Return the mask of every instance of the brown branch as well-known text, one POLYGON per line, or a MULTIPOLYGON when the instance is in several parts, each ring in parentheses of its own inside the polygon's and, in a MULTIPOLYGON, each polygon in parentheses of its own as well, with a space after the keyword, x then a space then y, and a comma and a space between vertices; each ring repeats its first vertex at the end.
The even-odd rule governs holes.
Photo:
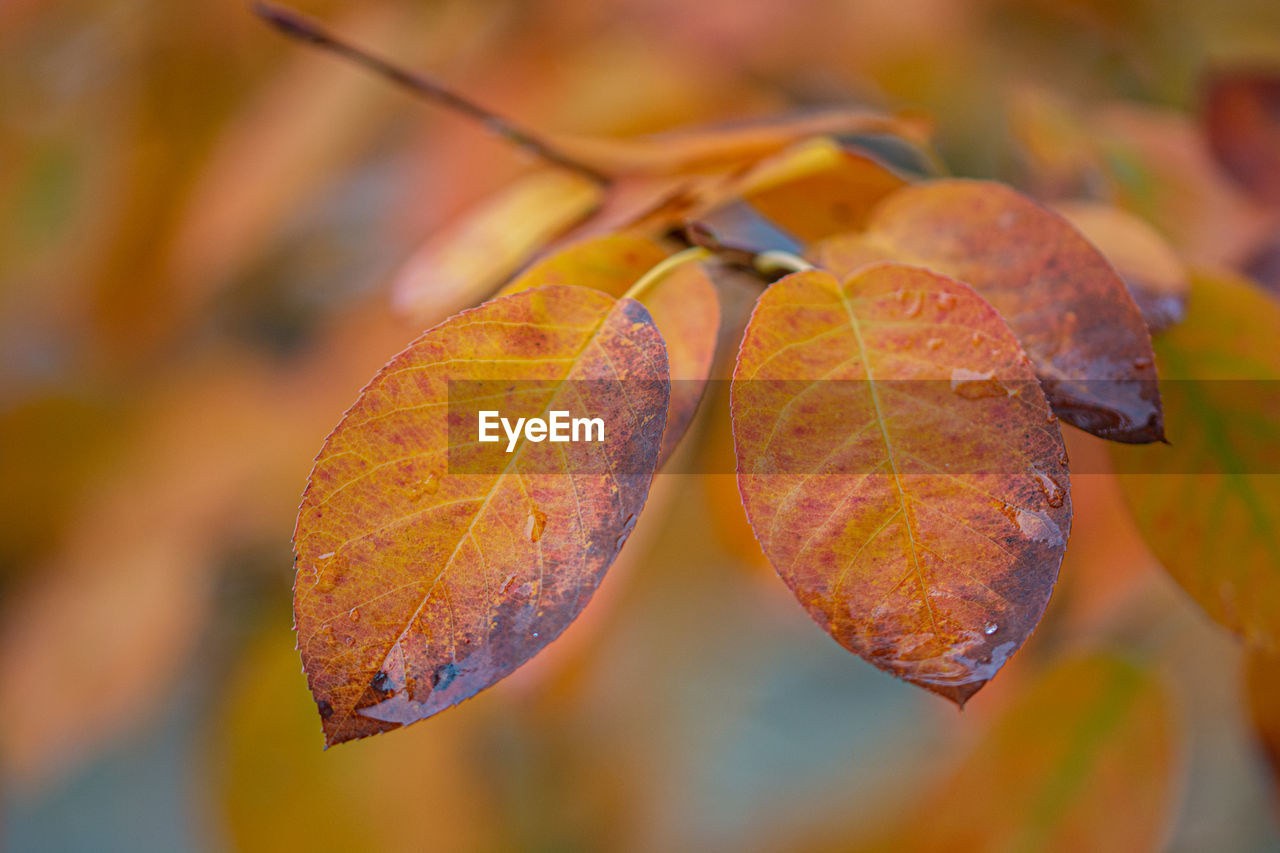
POLYGON ((289 8, 260 0, 253 4, 253 11, 282 34, 342 57, 363 67, 416 95, 474 120, 495 134, 551 164, 579 174, 601 185, 607 185, 612 181, 607 175, 558 151, 535 134, 461 96, 428 76, 401 68, 336 37, 317 22, 289 8))

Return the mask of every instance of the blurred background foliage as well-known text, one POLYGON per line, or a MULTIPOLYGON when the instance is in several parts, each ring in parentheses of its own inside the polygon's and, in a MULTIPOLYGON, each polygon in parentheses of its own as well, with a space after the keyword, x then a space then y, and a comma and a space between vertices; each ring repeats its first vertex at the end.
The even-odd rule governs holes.
MULTIPOLYGON (((1057 592, 1035 638, 963 713, 862 663, 821 636, 765 566, 745 524, 731 477, 662 476, 636 534, 581 622, 523 672, 460 707, 405 731, 325 752, 293 645, 289 532, 313 453, 368 377, 420 329, 389 310, 389 276, 431 232, 531 167, 526 157, 459 118, 419 104, 360 72, 281 40, 241 4, 105 0, 10 0, 0 5, 0 781, 0 839, 12 850, 427 849, 470 850, 841 849, 864 845, 928 849, 937 841, 901 828, 942 817, 990 827, 1017 820, 1008 731, 1044 746, 1013 779, 1031 779, 1086 752, 1106 757, 1055 801, 1058 844, 1082 838, 1071 827, 1112 827, 1129 849, 1280 851, 1274 790, 1240 685, 1244 654, 1155 565, 1106 474, 1075 476, 1076 526, 1057 592)), ((956 174, 999 178, 1046 198, 1087 194, 1138 211, 1193 263, 1236 265, 1273 225, 1209 168, 1195 123, 1200 79, 1213 65, 1280 61, 1280 6, 1272 0, 606 0, 299 1, 354 41, 440 76, 495 109, 545 130, 620 136, 807 105, 849 103, 918 110, 937 121, 937 148, 956 174)), ((683 453, 728 454, 724 400, 708 400, 683 453)), ((1107 465, 1098 443, 1073 433, 1071 457, 1107 465)), ((1022 825, 1006 838, 1045 840, 1022 825)))

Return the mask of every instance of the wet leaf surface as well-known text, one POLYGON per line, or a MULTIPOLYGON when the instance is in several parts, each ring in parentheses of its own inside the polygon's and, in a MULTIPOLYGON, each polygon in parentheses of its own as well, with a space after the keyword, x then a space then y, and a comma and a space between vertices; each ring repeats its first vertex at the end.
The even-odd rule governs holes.
MULTIPOLYGON (((514 293, 457 316, 425 333, 381 370, 324 445, 303 498, 296 534, 295 616, 304 665, 330 745, 405 725, 458 703, 507 675, 558 636, 580 612, 628 536, 645 500, 661 442, 670 383, 663 339, 642 304, 581 287, 559 286, 514 293), (542 416, 557 408, 607 421, 604 442, 559 443, 520 441, 504 456, 501 444, 453 441, 450 427, 456 404, 490 406, 507 417, 542 416)), ((473 414, 461 434, 475 436, 473 414)))
POLYGON ((910 186, 888 196, 871 214, 866 232, 828 240, 812 251, 822 266, 844 274, 871 260, 890 259, 924 266, 968 283, 1006 319, 1033 362, 1054 411, 1066 422, 1110 440, 1133 443, 1159 442, 1164 433, 1148 328, 1125 286, 1101 253, 1059 216, 1002 184, 968 180, 940 180, 910 186))
MULTIPOLYGON (((666 461, 682 439, 701 401, 715 352, 720 320, 719 300, 713 283, 700 265, 686 263, 639 295, 666 343, 672 388, 659 465, 666 461)), ((550 285, 573 285, 593 288, 619 298, 648 271, 670 254, 653 240, 631 235, 613 235, 575 244, 535 264, 503 290, 504 294, 550 285)))
POLYGON ((1277 650, 1280 640, 1280 442, 1280 306, 1250 282, 1225 275, 1195 275, 1186 320, 1156 340, 1156 353, 1165 391, 1171 446, 1112 449, 1126 499, 1145 539, 1165 568, 1216 621, 1258 644, 1277 650))
POLYGON ((777 281, 762 295, 743 339, 731 399, 740 489, 753 529, 766 555, 815 621, 844 646, 885 670, 962 704, 999 670, 1037 624, 1052 590, 1070 529, 1071 509, 1063 439, 1018 342, 996 312, 967 286, 923 269, 880 263, 841 282, 825 271, 800 272, 777 281))

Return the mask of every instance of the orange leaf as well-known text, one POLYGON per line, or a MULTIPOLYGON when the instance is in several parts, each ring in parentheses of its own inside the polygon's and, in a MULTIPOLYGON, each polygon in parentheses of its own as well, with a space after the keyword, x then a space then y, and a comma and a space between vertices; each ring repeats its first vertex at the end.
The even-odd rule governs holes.
POLYGON ((781 185, 748 196, 746 200, 773 223, 806 242, 818 240, 863 227, 869 212, 882 198, 907 184, 905 180, 869 156, 841 149, 829 167, 781 185))
POLYGON ((1165 239, 1151 226, 1133 214, 1108 205, 1086 202, 1069 202, 1055 205, 1055 209, 1103 253, 1123 279, 1152 333, 1159 332, 1180 321, 1185 314, 1185 306, 1190 287, 1189 275, 1185 265, 1165 239))
POLYGON ((574 173, 549 168, 526 175, 451 226, 435 234, 401 269, 393 285, 392 298, 397 311, 431 323, 488 297, 550 240, 567 231, 600 205, 604 192, 598 185, 574 173))
POLYGON ((599 186, 575 174, 549 171, 534 173, 435 236, 403 267, 392 290, 396 309, 420 319, 435 319, 478 301, 502 284, 542 248, 558 238, 568 243, 624 229, 656 237, 686 219, 696 217, 738 194, 764 191, 833 165, 833 143, 820 137, 827 133, 890 132, 912 141, 923 141, 928 132, 921 121, 854 110, 775 118, 732 126, 690 129, 663 135, 625 140, 578 137, 555 138, 557 149, 609 177, 608 186, 599 186))
POLYGON ((1252 284, 1229 276, 1194 275, 1187 318, 1157 340, 1156 355, 1164 382, 1172 446, 1112 449, 1125 498, 1146 541, 1165 568, 1217 622, 1258 644, 1280 652, 1280 476, 1280 446, 1276 440, 1280 427, 1280 306, 1252 284))
POLYGON ((1054 411, 1069 424, 1117 442, 1145 443, 1163 439, 1163 427, 1149 334, 1137 306, 1106 259, 1062 218, 1002 184, 968 180, 939 180, 906 187, 887 198, 872 214, 866 233, 833 238, 813 250, 821 265, 843 274, 870 260, 888 258, 924 266, 968 283, 1006 318, 1034 364, 1054 411))
POLYGON ((894 116, 858 109, 835 109, 808 113, 787 114, 742 122, 680 130, 648 137, 617 139, 560 136, 551 138, 555 149, 609 176, 636 174, 656 175, 687 172, 752 163, 806 138, 825 135, 882 133, 896 135, 917 143, 926 141, 931 129, 928 122, 916 116, 894 116))
POLYGON ((1217 72, 1208 79, 1205 96, 1205 123, 1210 147, 1217 160, 1244 190, 1263 203, 1280 207, 1280 71, 1258 71, 1217 72))
MULTIPOLYGON (((685 433, 701 400, 714 355, 720 319, 719 299, 714 286, 700 265, 688 264, 678 268, 639 297, 649 311, 666 344, 673 383, 659 466, 671 455, 685 433)), ((537 263, 501 291, 506 294, 549 285, 575 285, 589 287, 619 298, 643 275, 669 255, 658 243, 638 236, 614 235, 577 243, 537 263)))
POLYGON ((513 294, 462 313, 430 330, 392 360, 363 392, 322 448, 301 506, 295 538, 298 568, 294 603, 300 650, 330 745, 405 725, 454 705, 503 678, 549 643, 578 615, 620 549, 645 501, 665 425, 669 388, 667 357, 661 337, 642 304, 580 287, 549 287, 513 294), (559 444, 516 441, 513 452, 472 441, 475 415, 465 422, 465 441, 454 440, 455 404, 479 403, 509 416, 542 415, 556 409, 606 420, 605 441, 559 444), (481 389, 478 396, 458 394, 458 381, 481 389))
POLYGON ((1035 627, 1049 598, 1064 551, 1071 517, 1062 437, 1018 342, 996 312, 967 286, 928 271, 895 264, 869 266, 841 283, 825 271, 807 271, 782 278, 762 295, 745 334, 733 382, 731 398, 740 488, 754 531, 769 559, 814 619, 842 645, 887 671, 962 704, 992 677, 1035 627))

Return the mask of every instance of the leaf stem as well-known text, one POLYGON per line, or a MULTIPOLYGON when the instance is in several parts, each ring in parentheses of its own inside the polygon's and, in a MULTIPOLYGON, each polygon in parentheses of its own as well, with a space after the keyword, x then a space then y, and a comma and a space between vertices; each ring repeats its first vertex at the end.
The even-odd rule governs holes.
POLYGON ((772 250, 760 253, 755 256, 753 263, 754 268, 759 272, 765 275, 781 271, 798 272, 814 269, 813 265, 798 256, 788 252, 772 250))
POLYGON ((418 96, 472 119, 500 137, 529 152, 548 163, 579 174, 602 186, 612 182, 607 175, 557 150, 534 133, 460 95, 429 76, 407 70, 340 39, 314 20, 286 7, 259 0, 253 4, 253 11, 282 34, 342 57, 363 67, 418 96))
POLYGON ((699 246, 693 246, 670 256, 654 266, 638 279, 624 295, 623 298, 638 299, 643 292, 667 276, 678 267, 691 262, 695 262, 712 256, 712 251, 699 246))

